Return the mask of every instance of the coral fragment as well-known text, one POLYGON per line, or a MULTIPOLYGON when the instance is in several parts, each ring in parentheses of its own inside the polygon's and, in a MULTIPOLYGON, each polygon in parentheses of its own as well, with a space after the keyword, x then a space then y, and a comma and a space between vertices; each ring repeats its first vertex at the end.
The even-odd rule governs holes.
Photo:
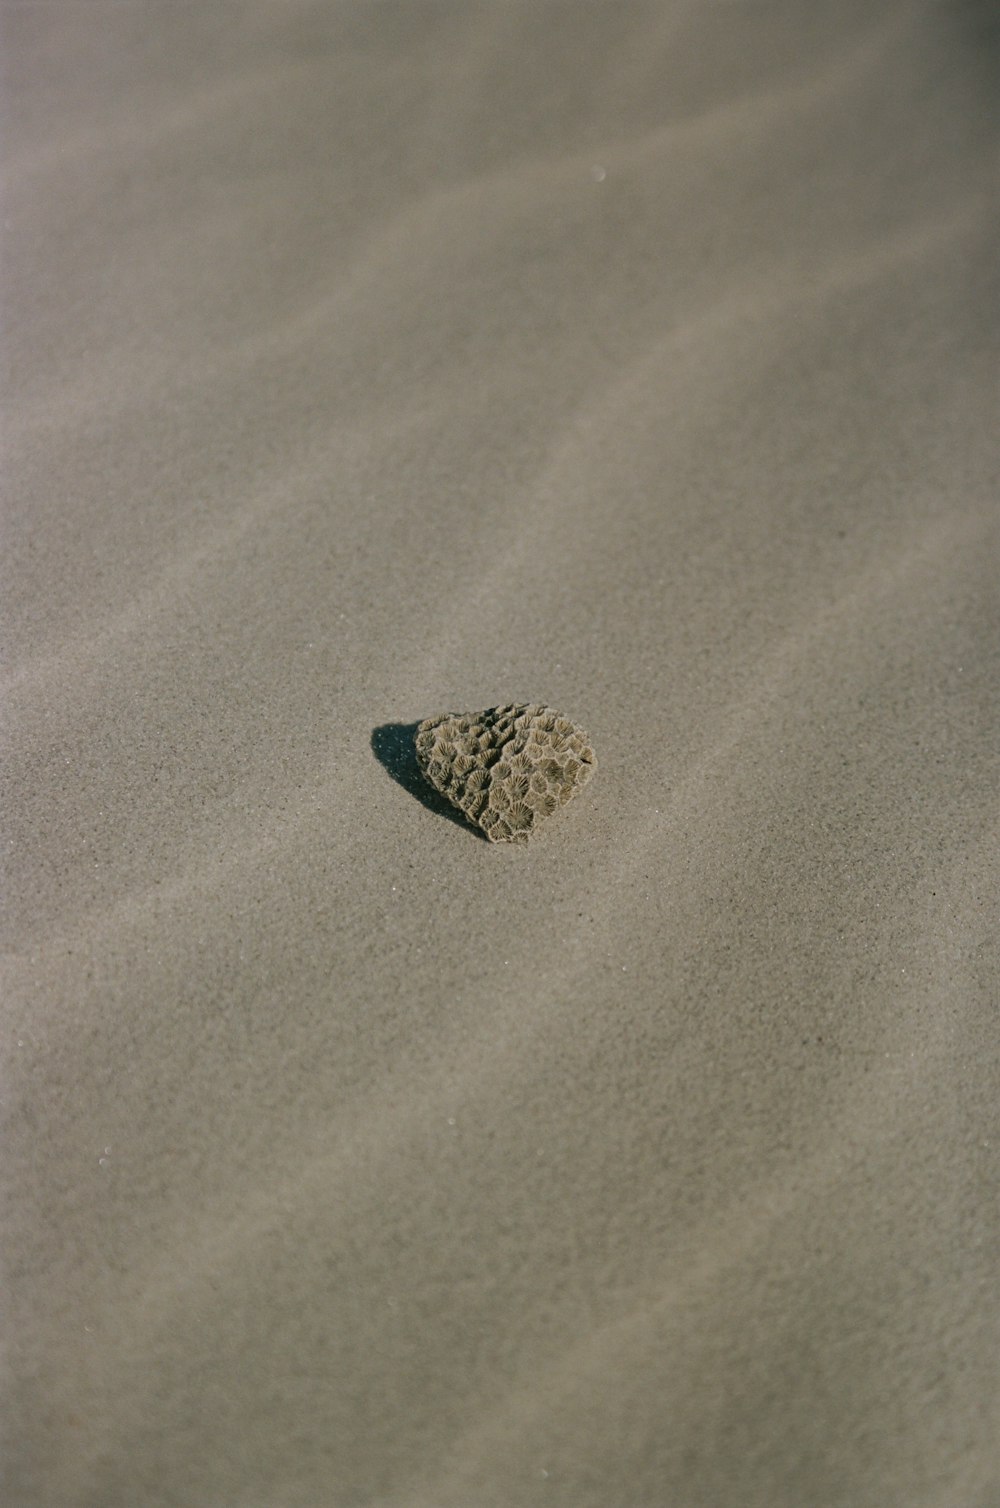
POLYGON ((422 721, 415 735, 416 759, 425 778, 493 842, 524 843, 538 826, 588 781, 597 763, 587 735, 561 714, 541 704, 512 704, 473 713, 447 714, 422 721))

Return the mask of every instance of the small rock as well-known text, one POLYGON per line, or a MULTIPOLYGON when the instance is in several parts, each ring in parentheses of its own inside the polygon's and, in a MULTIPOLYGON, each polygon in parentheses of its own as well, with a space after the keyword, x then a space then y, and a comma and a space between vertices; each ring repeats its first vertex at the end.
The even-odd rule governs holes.
POLYGON ((539 703, 503 706, 465 714, 448 714, 423 720, 414 736, 419 769, 432 786, 463 812, 470 824, 480 827, 490 841, 525 843, 541 822, 569 801, 590 778, 597 763, 587 735, 558 712, 539 703))

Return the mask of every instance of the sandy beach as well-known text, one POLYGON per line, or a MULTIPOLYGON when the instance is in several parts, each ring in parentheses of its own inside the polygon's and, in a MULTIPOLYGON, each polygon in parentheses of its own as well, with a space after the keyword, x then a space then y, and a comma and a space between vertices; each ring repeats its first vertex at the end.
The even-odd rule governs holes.
POLYGON ((15 1508, 992 1508, 1000 1506, 1000 1092, 997 855, 1000 850, 1000 307, 997 287, 1000 30, 988 4, 777 0, 230 0, 8 4, 2 6, 4 462, 2 1152, 3 1369, 0 1501, 15 1508), (600 767, 587 788, 523 847, 487 843, 425 796, 408 751, 420 718, 514 702, 549 703, 589 731, 600 767))

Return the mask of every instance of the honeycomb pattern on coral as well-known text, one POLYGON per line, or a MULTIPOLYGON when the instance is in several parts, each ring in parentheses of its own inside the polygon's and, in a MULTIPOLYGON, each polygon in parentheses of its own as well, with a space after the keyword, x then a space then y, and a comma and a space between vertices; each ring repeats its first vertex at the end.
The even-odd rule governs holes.
POLYGON ((493 842, 525 843, 540 823, 567 802, 589 780, 597 763, 587 735, 561 714, 542 704, 511 704, 472 713, 445 715, 426 719, 417 728, 415 739, 418 764, 425 778, 493 842))

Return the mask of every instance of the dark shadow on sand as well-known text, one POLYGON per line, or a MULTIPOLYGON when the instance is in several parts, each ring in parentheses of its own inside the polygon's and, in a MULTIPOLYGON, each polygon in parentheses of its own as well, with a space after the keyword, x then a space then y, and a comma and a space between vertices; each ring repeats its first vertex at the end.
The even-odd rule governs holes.
POLYGON ((422 777, 417 763, 414 739, 418 723, 405 723, 388 723, 373 729, 370 742, 375 757, 392 778, 428 810, 458 825, 467 834, 487 842, 485 834, 465 820, 461 814, 422 777))

